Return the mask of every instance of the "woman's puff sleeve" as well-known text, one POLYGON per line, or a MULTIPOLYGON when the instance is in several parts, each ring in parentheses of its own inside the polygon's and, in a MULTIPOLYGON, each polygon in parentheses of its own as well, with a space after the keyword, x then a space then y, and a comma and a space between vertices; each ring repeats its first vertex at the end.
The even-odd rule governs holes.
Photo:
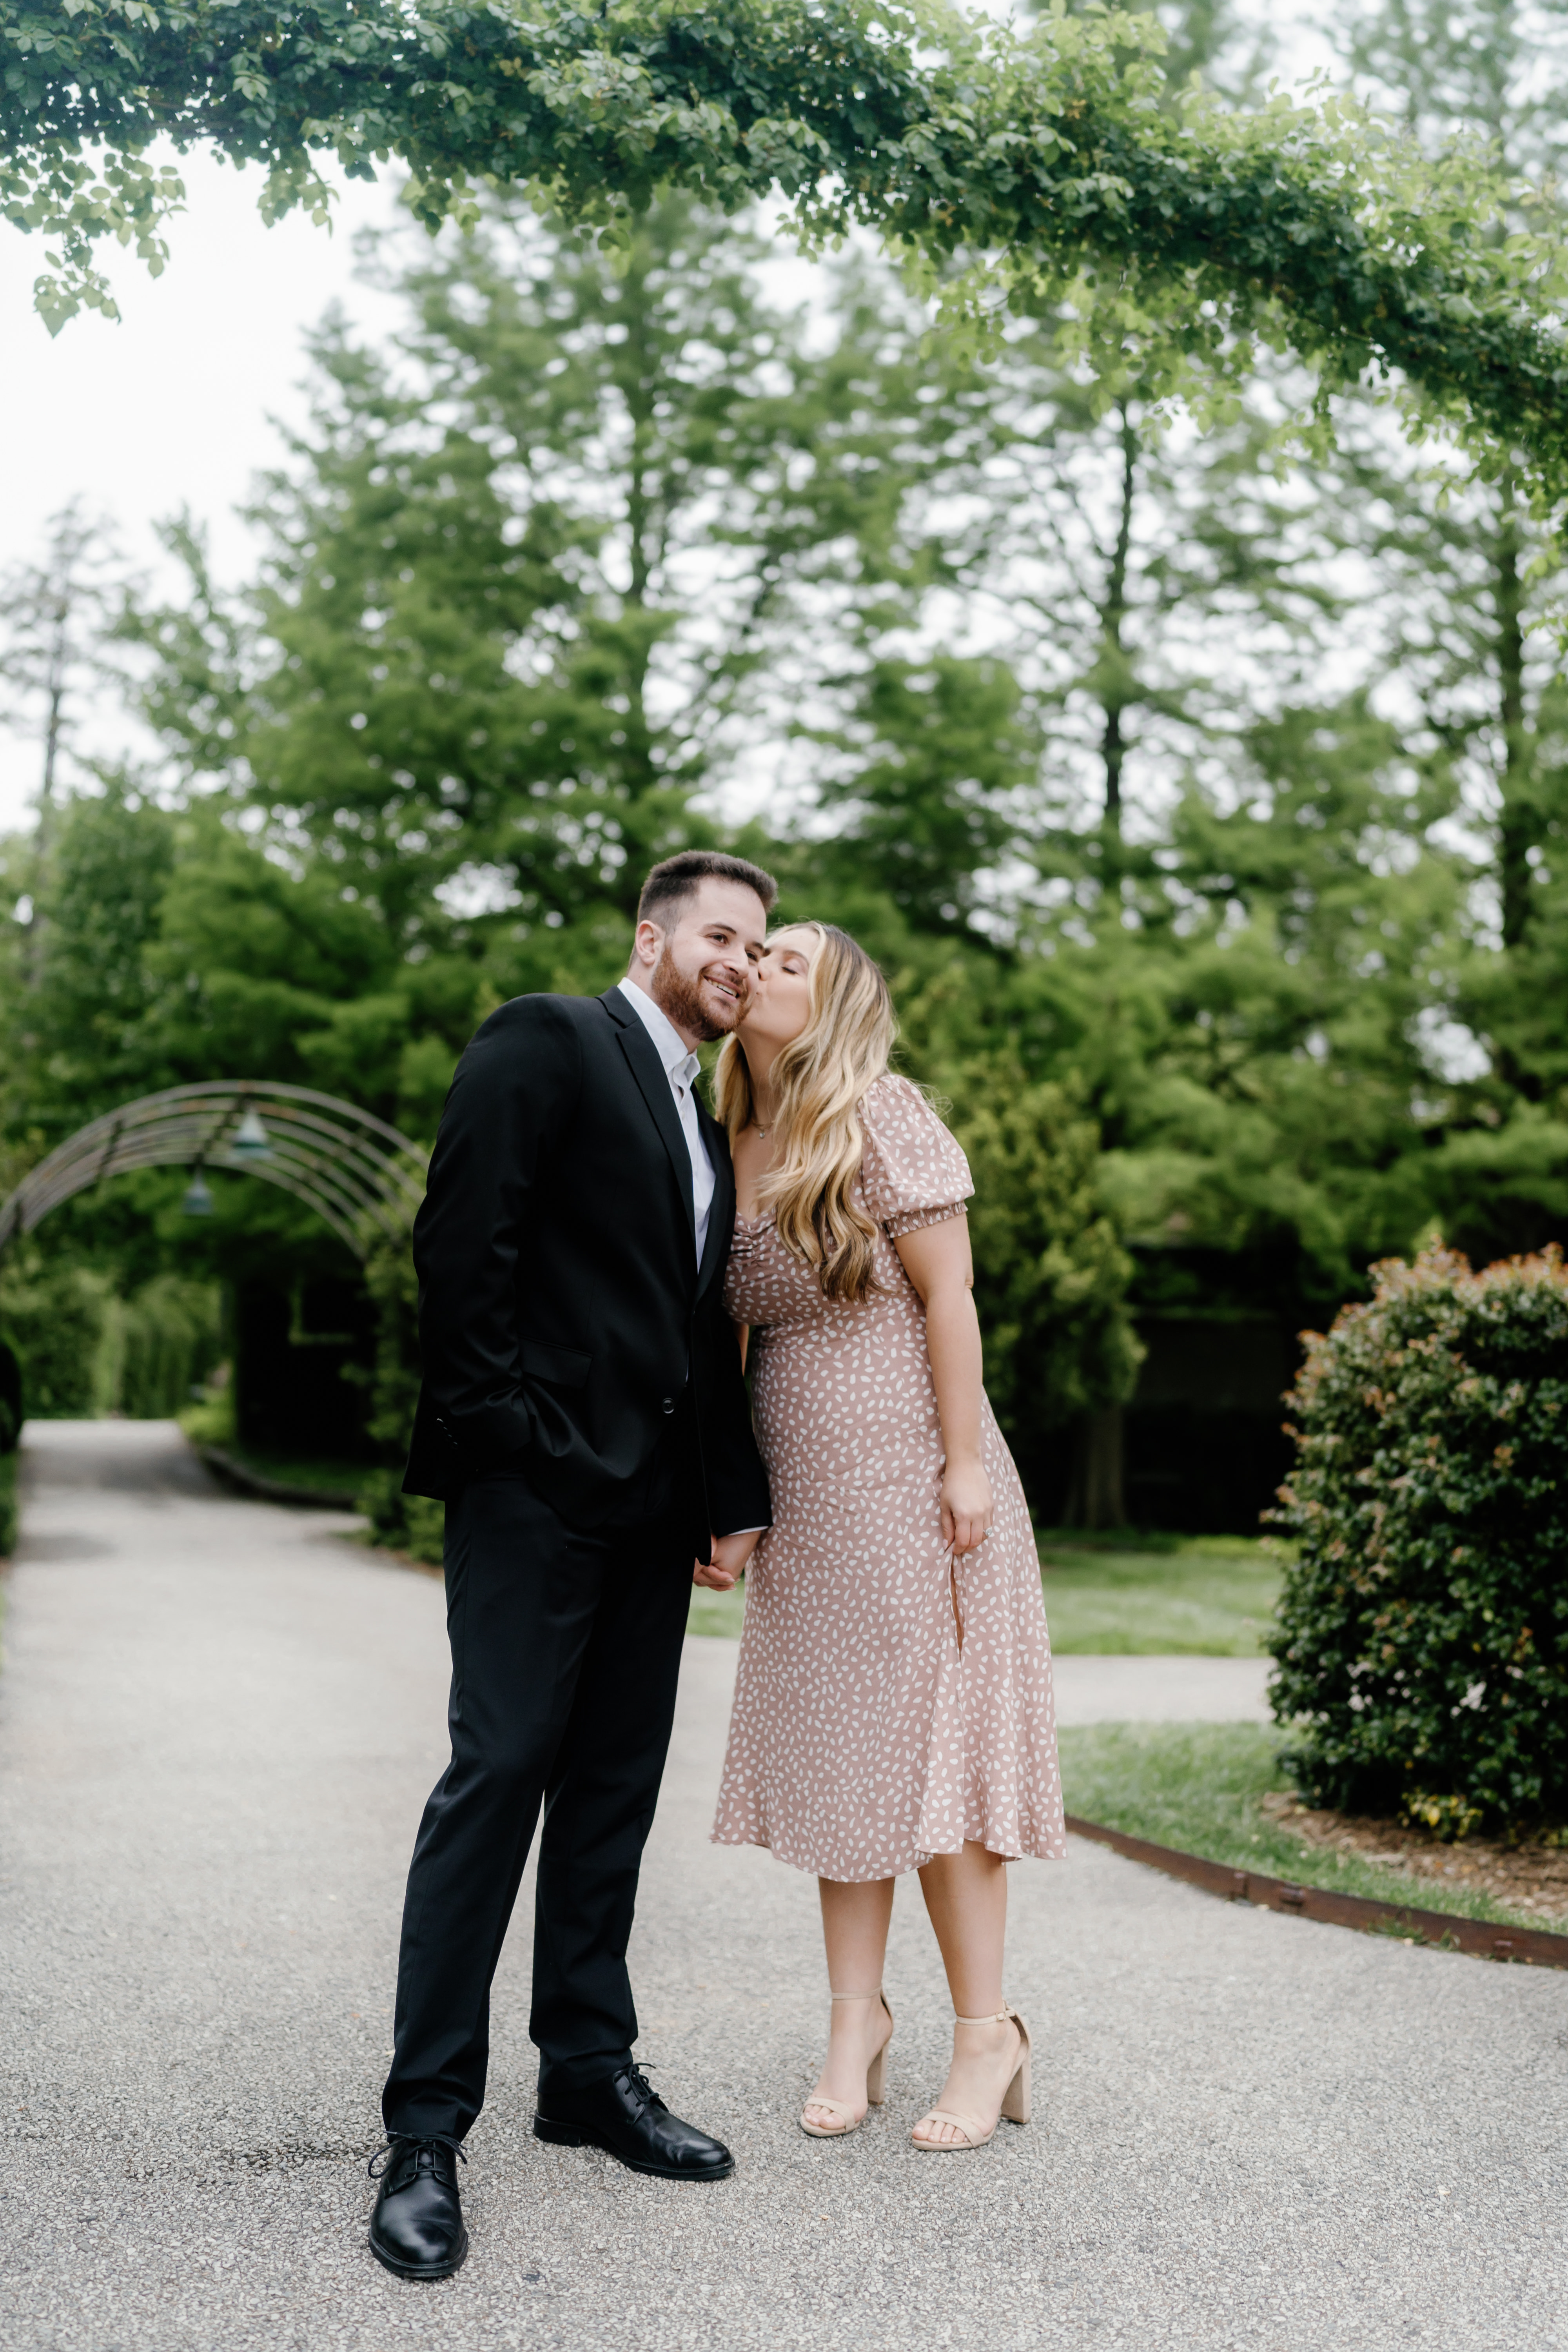
POLYGON ((906 1234, 963 1213, 963 1203, 974 1191, 967 1160, 961 1148, 916 1087, 905 1078, 888 1073, 874 1083, 859 1106, 865 1148, 859 1181, 866 1208, 895 1241, 906 1234))

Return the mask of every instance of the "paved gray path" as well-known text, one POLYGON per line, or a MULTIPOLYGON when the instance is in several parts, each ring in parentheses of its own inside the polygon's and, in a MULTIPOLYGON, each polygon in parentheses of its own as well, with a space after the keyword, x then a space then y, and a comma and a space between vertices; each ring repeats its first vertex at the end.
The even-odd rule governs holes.
POLYGON ((723 1643, 692 1643, 678 1736, 649 1856, 634 1958, 647 2054, 678 2103, 736 2145, 739 2176, 709 2190, 638 2180, 592 2152, 547 2150, 531 2139, 524 1937, 509 1946, 498 1984, 492 2101, 471 2138, 467 2188, 476 2250, 455 2282, 420 2289, 383 2274, 363 2245, 402 1878, 419 1804, 440 1762, 444 1684, 439 1586, 349 1547, 338 1518, 220 1497, 166 1427, 44 1424, 29 1432, 31 1491, 23 1555, 9 1581, 0 1701, 0 2342, 8 2351, 486 2352, 514 2346, 658 2352, 672 2347, 1136 2347, 1566 2346, 1563 2185, 1568 2178, 1568 1976, 1487 1965, 1215 1902, 1094 1848, 1015 1871, 1012 1991, 1037 2034, 1037 2123, 972 2156, 921 2157, 905 2135, 941 2082, 948 2028, 939 1972, 912 1885, 900 1886, 889 1979, 898 2021, 888 2109, 845 2144, 810 2142, 793 2121, 812 2078, 825 2013, 812 1886, 763 1854, 706 1844, 731 1655, 723 1643))
POLYGON ((1266 1689, 1273 1663, 1267 1659, 1197 1656, 1065 1655, 1053 1661, 1058 1721, 1065 1726, 1121 1720, 1188 1721, 1271 1721, 1266 1689))

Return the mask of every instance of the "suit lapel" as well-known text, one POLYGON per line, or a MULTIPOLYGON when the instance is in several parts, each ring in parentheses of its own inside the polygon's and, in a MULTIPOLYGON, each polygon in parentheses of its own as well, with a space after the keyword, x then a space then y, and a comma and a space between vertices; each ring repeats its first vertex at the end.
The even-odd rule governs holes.
POLYGON ((620 1046, 668 1153, 682 1205, 689 1247, 695 1255, 695 1223, 690 1157, 668 1081, 651 1037, 635 1013, 626 1007, 617 989, 611 989, 601 999, 616 1023, 620 1046))
POLYGON ((700 1130, 706 1144, 715 1177, 715 1188, 710 1213, 698 1282, 699 1297, 706 1290, 730 1237, 734 1217, 735 1195, 732 1166, 726 1134, 699 1101, 698 1106, 700 1130))

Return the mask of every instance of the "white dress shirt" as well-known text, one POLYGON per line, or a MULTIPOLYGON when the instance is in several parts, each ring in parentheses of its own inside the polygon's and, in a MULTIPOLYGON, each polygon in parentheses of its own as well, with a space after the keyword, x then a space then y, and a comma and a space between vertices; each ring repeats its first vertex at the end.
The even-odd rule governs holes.
MULTIPOLYGON (((698 1265, 701 1265, 716 1180, 699 1122, 693 1089, 700 1066, 697 1055, 687 1048, 683 1039, 651 995, 626 977, 617 985, 640 1017, 657 1049, 668 1077, 690 1158, 698 1265)), ((759 1527, 730 1531, 734 1534, 761 1533, 759 1527)))
POLYGON ((697 1260, 700 1266, 716 1182, 714 1171, 701 1134, 693 1090, 700 1064, 652 996, 626 977, 619 983, 620 991, 636 1010, 655 1045, 669 1084, 690 1159, 697 1260))

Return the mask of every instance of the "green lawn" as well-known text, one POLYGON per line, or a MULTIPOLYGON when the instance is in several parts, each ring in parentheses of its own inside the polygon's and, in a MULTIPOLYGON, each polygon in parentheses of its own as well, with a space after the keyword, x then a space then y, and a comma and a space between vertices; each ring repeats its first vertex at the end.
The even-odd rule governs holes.
POLYGON ((1048 1529, 1040 1538, 1044 1593, 1053 1650, 1060 1654, 1197 1654, 1254 1656, 1262 1654, 1279 1590, 1279 1565, 1256 1540, 1239 1537, 1135 1537, 1121 1531, 1100 1538, 1048 1529))
MULTIPOLYGON (((1250 1724, 1111 1724, 1062 1729, 1058 1736, 1067 1810, 1082 1818, 1229 1864, 1383 1902, 1535 1927, 1546 1924, 1538 1914, 1512 1910, 1487 1895, 1311 1845, 1259 1811, 1260 1799, 1291 1785, 1276 1760, 1280 1733, 1250 1724)), ((1279 1567, 1257 1543, 1241 1538, 1092 1537, 1047 1531, 1042 1538, 1043 1585, 1054 1650, 1065 1654, 1258 1655, 1279 1585, 1279 1567)), ((738 1639, 743 1612, 743 1588, 729 1595, 694 1589, 688 1628, 693 1633, 738 1639)))
POLYGON ((688 1633, 739 1640, 744 1604, 744 1589, 742 1585, 731 1592, 721 1593, 703 1588, 693 1587, 688 1626, 688 1633))
MULTIPOLYGON (((1279 1591, 1279 1565, 1256 1540, 1238 1537, 1188 1538, 1119 1532, 1102 1537, 1049 1529, 1040 1536, 1044 1593, 1053 1648, 1058 1654, 1260 1655, 1279 1591)), ((743 1609, 742 1591, 723 1595, 694 1588, 689 1630, 693 1633, 738 1639, 743 1609)))
POLYGON ((292 1454, 230 1441, 224 1444, 221 1450, 239 1464, 264 1477, 282 1485, 354 1494, 363 1486, 371 1472, 365 1463, 299 1457, 292 1454))
POLYGON ((1551 1924, 1537 1914, 1512 1910, 1484 1895, 1311 1845, 1258 1811, 1261 1797, 1291 1785, 1276 1760, 1279 1732, 1248 1724, 1108 1724, 1061 1729, 1058 1738, 1066 1810, 1081 1818, 1228 1864, 1377 1901, 1535 1927, 1551 1924))

